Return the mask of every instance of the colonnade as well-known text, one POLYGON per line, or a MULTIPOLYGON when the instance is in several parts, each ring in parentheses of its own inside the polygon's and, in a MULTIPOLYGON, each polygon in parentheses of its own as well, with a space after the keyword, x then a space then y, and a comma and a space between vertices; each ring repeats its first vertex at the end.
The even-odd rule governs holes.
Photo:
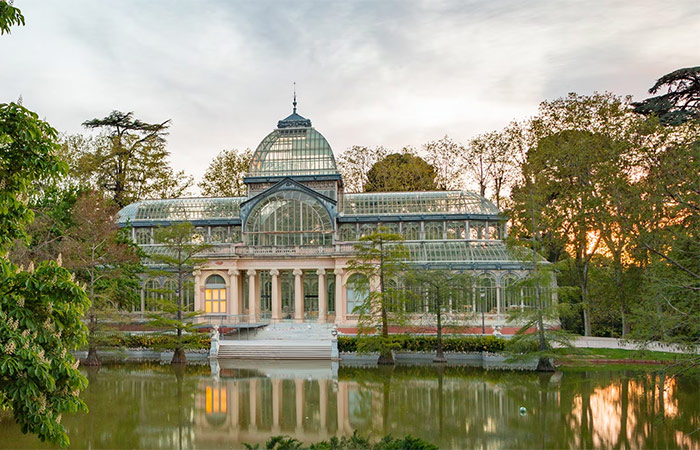
POLYGON ((347 272, 344 267, 331 268, 287 267, 278 268, 260 268, 250 267, 221 269, 217 268, 203 268, 195 271, 195 310, 205 310, 206 292, 208 288, 207 279, 212 275, 220 275, 226 281, 226 310, 217 313, 238 317, 251 323, 258 322, 263 316, 261 297, 261 275, 268 274, 270 278, 270 307, 265 312, 274 323, 290 317, 283 313, 282 296, 282 273, 288 270, 293 276, 293 312, 289 311, 294 322, 299 323, 306 321, 304 305, 304 277, 308 277, 310 272, 317 276, 318 313, 317 322, 326 323, 329 319, 328 282, 330 277, 335 277, 335 322, 345 321, 346 311, 346 292, 345 288, 347 272), (247 295, 247 308, 244 300, 247 295), (247 281, 247 294, 245 287, 247 281))

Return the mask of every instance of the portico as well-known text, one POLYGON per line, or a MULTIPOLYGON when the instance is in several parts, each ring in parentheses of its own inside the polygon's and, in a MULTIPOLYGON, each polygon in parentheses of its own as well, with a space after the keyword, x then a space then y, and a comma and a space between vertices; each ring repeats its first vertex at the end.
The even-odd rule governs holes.
POLYGON ((195 274, 195 309, 203 311, 208 318, 231 316, 230 320, 246 323, 276 323, 287 321, 298 323, 308 322, 327 323, 345 323, 344 296, 347 271, 344 266, 347 260, 321 259, 272 259, 270 260, 240 260, 232 267, 225 262, 214 262, 198 269, 195 274), (215 311, 206 306, 215 297, 226 301, 215 311), (225 280, 225 288, 212 289, 212 280, 221 277, 225 280))

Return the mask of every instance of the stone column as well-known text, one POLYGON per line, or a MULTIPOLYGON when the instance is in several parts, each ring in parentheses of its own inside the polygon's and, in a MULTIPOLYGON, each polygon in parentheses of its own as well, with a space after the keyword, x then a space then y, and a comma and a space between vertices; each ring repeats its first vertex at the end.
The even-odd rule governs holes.
POLYGON ((240 406, 240 390, 239 381, 234 381, 232 384, 232 392, 231 399, 232 397, 231 408, 231 421, 234 428, 235 429, 239 428, 240 424, 239 412, 240 406))
POLYGON ((503 287, 501 283, 501 281, 497 281, 496 288, 497 311, 497 314, 500 315, 502 310, 501 306, 502 300, 502 293, 503 287))
POLYGON ((318 320, 319 323, 326 323, 328 308, 327 294, 326 273, 325 269, 317 269, 318 281, 318 301, 319 303, 318 320))
MULTIPOLYGON (((243 313, 241 307, 242 299, 239 294, 239 284, 243 284, 240 281, 240 271, 236 269, 228 269, 229 279, 230 292, 228 296, 229 300, 228 301, 229 305, 227 309, 228 313, 237 316, 243 313)), ((235 320, 239 318, 234 318, 235 320)))
POLYGON ((294 318, 295 322, 300 323, 304 322, 304 303, 303 282, 302 278, 303 272, 301 269, 294 269, 293 274, 295 277, 295 307, 294 318))
POLYGON ((271 280, 271 315, 272 323, 279 323, 281 320, 281 281, 279 277, 280 273, 277 269, 270 270, 271 280))
POLYGON ((248 280, 248 284, 249 316, 249 322, 253 323, 257 322, 256 312, 257 308, 256 302, 257 298, 256 292, 258 289, 257 283, 256 270, 252 269, 247 270, 248 280))
POLYGON ((344 323, 346 318, 346 307, 347 307, 342 280, 344 272, 344 269, 340 268, 336 268, 334 271, 335 277, 335 299, 336 319, 336 323, 344 323))

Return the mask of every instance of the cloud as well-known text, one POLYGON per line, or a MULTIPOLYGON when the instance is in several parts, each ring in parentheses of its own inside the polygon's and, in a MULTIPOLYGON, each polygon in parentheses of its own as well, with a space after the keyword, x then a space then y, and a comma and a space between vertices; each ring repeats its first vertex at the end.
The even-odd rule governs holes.
POLYGON ((583 94, 604 89, 641 98, 657 77, 677 68, 699 64, 700 3, 694 0, 674 2, 672 6, 650 1, 625 2, 495 1, 406 1, 402 0, 325 2, 299 0, 294 2, 251 1, 231 2, 142 1, 98 2, 90 1, 34 2, 16 0, 28 23, 0 39, 0 102, 23 96, 26 104, 63 131, 80 133, 83 120, 104 116, 114 109, 133 111, 144 121, 173 120, 169 142, 174 166, 200 178, 212 158, 224 148, 252 148, 290 111, 292 81, 297 81, 300 113, 310 118, 338 153, 352 145, 416 146, 448 134, 461 141, 535 113, 539 102, 575 91, 583 94))

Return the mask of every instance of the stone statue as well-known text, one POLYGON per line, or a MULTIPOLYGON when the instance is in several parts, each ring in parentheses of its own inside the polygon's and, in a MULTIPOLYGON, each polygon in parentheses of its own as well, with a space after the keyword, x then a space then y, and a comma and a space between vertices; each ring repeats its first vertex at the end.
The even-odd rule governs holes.
POLYGON ((215 357, 218 355, 219 345, 219 340, 220 334, 218 325, 213 325, 211 332, 211 338, 210 357, 215 357))

